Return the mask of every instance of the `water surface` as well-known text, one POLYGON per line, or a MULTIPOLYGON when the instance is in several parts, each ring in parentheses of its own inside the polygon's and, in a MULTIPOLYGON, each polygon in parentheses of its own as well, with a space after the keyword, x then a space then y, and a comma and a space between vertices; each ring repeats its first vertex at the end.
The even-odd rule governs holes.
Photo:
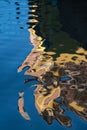
MULTIPOLYGON (((25 0, 16 0, 1 0, 0 3, 0 57, 1 67, 0 78, 1 76, 0 85, 1 83, 0 92, 0 101, 1 105, 0 118, 0 129, 6 130, 15 129, 34 129, 32 130, 41 129, 63 129, 61 130, 68 129, 72 130, 75 129, 86 129, 87 127, 87 123, 71 111, 66 111, 66 114, 70 115, 72 118, 72 127, 69 128, 61 126, 57 121, 54 121, 52 125, 50 126, 40 117, 35 107, 34 102, 34 98, 33 94, 34 92, 34 88, 29 88, 32 84, 36 84, 38 82, 29 82, 28 84, 24 84, 24 79, 27 78, 32 78, 28 76, 24 76, 24 74, 25 70, 19 74, 17 72, 17 67, 21 65, 23 61, 31 51, 33 47, 33 45, 31 45, 30 33, 28 29, 28 28, 32 28, 32 24, 36 26, 35 20, 33 23, 29 22, 30 16, 29 14, 30 10, 29 5, 30 7, 29 1, 25 0), (28 121, 24 120, 22 116, 19 114, 17 106, 18 98, 18 92, 21 92, 19 91, 24 91, 25 107, 26 110, 29 114, 32 120, 28 121)), ((47 52, 53 52, 57 53, 51 57, 55 60, 58 57, 60 53, 66 53, 66 52, 71 54, 75 52, 75 50, 79 47, 80 43, 81 42, 76 39, 72 38, 69 33, 62 30, 61 28, 63 23, 59 22, 60 17, 59 16, 59 12, 57 2, 56 0, 55 1, 51 1, 52 5, 48 0, 44 5, 44 1, 40 2, 38 0, 38 7, 35 15, 39 16, 36 20, 40 21, 39 22, 39 27, 37 23, 37 27, 34 29, 36 32, 37 36, 41 37, 44 41, 43 45, 39 48, 43 50, 44 50, 47 55, 47 52), (39 11, 39 10, 41 6, 41 11, 39 11)))

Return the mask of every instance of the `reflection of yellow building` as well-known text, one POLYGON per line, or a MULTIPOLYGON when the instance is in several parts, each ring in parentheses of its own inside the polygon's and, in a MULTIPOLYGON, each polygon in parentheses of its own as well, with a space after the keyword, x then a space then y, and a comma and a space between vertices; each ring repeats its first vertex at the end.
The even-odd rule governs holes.
POLYGON ((69 104, 69 105, 78 111, 82 112, 83 110, 84 112, 84 107, 78 106, 76 102, 74 100, 73 102, 69 104))
MULTIPOLYGON (((76 64, 80 64, 82 61, 87 62, 86 55, 87 55, 87 51, 82 48, 79 47, 79 42, 74 39, 71 38, 68 33, 61 31, 61 26, 62 26, 59 21, 59 12, 57 7, 52 5, 45 5, 45 0, 42 0, 39 4, 41 3, 40 14, 41 14, 42 18, 42 22, 40 22, 36 19, 35 18, 30 20, 31 23, 35 23, 35 25, 30 28, 29 29, 30 35, 30 39, 31 43, 34 47, 31 52, 27 57, 19 68, 18 71, 21 71, 23 68, 28 67, 29 67, 25 73, 25 75, 30 75, 38 78, 39 81, 44 83, 43 78, 44 75, 48 72, 52 72, 53 76, 59 76, 59 74, 58 72, 60 67, 65 67, 65 63, 69 62, 73 62, 76 64), (46 46, 44 46, 44 41, 48 40, 50 43, 48 50, 49 51, 44 50, 46 49, 46 46), (34 28, 37 26, 37 22, 40 29, 37 33, 37 30, 34 28), (57 69, 56 70, 52 70, 53 67, 54 69, 56 65, 57 67, 57 69), (42 34, 40 35, 39 36, 39 31, 42 34), (73 58, 74 57, 77 59, 73 60, 73 58)), ((41 115, 44 110, 48 108, 54 110, 54 108, 55 100, 60 97, 61 97, 61 89, 63 89, 59 85, 55 87, 51 85, 46 87, 49 87, 51 90, 49 94, 45 96, 44 95, 47 91, 42 84, 39 84, 35 90, 34 94, 35 98, 35 104, 38 111, 41 115), (44 91, 40 92, 41 88, 44 91)), ((74 107, 72 108, 76 111, 83 112, 85 108, 80 106, 78 106, 76 101, 73 101, 68 104, 69 107, 74 107)), ((40 6, 40 5, 35 5, 32 7, 36 7, 39 8, 40 6)), ((32 10, 30 11, 35 13, 35 10, 32 10)), ((56 86, 57 85, 57 81, 55 81, 56 86)), ((53 117, 53 112, 52 115, 53 117)))
MULTIPOLYGON (((48 91, 44 88, 42 87, 44 86, 38 85, 37 88, 34 93, 35 99, 35 101, 36 107, 38 111, 42 116, 42 113, 45 109, 50 108, 51 109, 55 109, 53 108, 54 100, 55 99, 57 98, 60 97, 60 87, 58 87, 54 89, 52 89, 51 93, 49 95, 45 96, 43 95, 48 91), (40 93, 40 90, 42 90, 42 93, 40 93)), ((51 85, 50 87, 52 87, 51 85)))

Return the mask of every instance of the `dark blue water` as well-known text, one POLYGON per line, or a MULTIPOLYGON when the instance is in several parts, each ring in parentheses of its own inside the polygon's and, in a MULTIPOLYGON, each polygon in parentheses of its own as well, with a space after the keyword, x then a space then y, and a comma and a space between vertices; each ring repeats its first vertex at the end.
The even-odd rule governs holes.
POLYGON ((0 70, 0 119, 0 130, 14 130, 18 129, 23 130, 55 130, 69 130, 67 129, 74 130, 78 130, 76 129, 83 130, 81 129, 86 130, 87 128, 87 123, 75 115, 71 112, 67 111, 66 113, 67 113, 71 114, 72 118, 72 125, 74 125, 70 128, 66 128, 62 126, 55 121, 54 121, 53 125, 49 126, 38 114, 36 109, 35 108, 34 102, 33 91, 35 89, 31 88, 29 89, 28 87, 30 84, 25 85, 23 81, 25 77, 23 72, 19 74, 17 71, 18 66, 20 65, 31 50, 33 48, 30 44, 29 35, 28 29, 27 31, 28 25, 25 23, 28 22, 28 13, 29 9, 27 4, 27 0, 0 0, 0 70), (28 90, 26 91, 25 92, 25 107, 31 118, 31 121, 27 121, 22 118, 17 109, 18 92, 22 90, 28 90), (20 10, 15 8, 18 6, 14 4, 16 3, 14 2, 19 2, 20 4, 20 10), (17 12, 21 12, 22 13, 17 13, 17 12))

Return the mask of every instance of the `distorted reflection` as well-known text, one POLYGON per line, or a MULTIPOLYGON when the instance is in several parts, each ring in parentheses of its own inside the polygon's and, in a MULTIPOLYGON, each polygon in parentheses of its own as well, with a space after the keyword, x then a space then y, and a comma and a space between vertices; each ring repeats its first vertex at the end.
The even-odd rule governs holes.
MULTIPOLYGON (((86 73, 87 67, 87 52, 84 48, 80 47, 80 43, 74 39, 71 38, 68 33, 61 31, 62 24, 60 23, 58 6, 57 4, 57 0, 54 2, 51 0, 49 1, 45 0, 39 1, 33 0, 29 2, 30 7, 29 18, 30 19, 28 23, 31 26, 29 27, 30 37, 31 43, 34 47, 31 52, 26 58, 22 64, 18 69, 18 72, 22 71, 25 67, 28 67, 27 72, 26 70, 25 75, 33 76, 34 78, 30 80, 28 78, 25 82, 36 80, 38 81, 38 85, 37 83, 34 93, 35 103, 36 108, 38 112, 48 124, 52 124, 54 119, 56 119, 61 125, 69 127, 71 126, 71 121, 72 117, 69 116, 71 115, 65 115, 66 109, 62 108, 63 105, 67 107, 67 109, 72 111, 82 118, 87 121, 87 71, 86 73), (57 100, 60 99, 61 97, 61 100, 57 100)), ((26 116, 24 111, 22 110, 23 108, 21 107, 23 103, 19 101, 20 114, 21 112, 23 116, 26 116)), ((23 100, 22 96, 20 100, 23 100)))
POLYGON ((24 92, 19 92, 18 107, 18 110, 23 117, 27 120, 30 120, 30 118, 27 112, 25 111, 24 106, 24 96, 23 98, 24 92))

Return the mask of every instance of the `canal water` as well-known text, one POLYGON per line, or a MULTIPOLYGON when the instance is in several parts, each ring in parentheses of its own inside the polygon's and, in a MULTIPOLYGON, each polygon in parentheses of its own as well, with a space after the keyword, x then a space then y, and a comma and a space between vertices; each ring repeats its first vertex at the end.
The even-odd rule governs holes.
MULTIPOLYGON (((41 130, 39 129, 46 130, 52 130, 56 129, 63 130, 75 130, 79 129, 80 130, 86 130, 87 128, 87 122, 83 120, 78 116, 76 115, 71 111, 70 110, 65 113, 69 115, 72 117, 72 126, 69 128, 65 127, 61 125, 56 121, 54 121, 52 125, 48 125, 42 118, 38 113, 35 107, 33 94, 34 92, 34 88, 32 87, 28 88, 33 84, 37 84, 37 81, 24 84, 24 79, 26 79, 30 76, 25 76, 24 74, 25 70, 24 70, 20 73, 17 72, 18 67, 22 64, 25 59, 30 53, 33 48, 33 45, 31 44, 29 28, 31 28, 33 24, 35 25, 36 23, 31 24, 29 21, 30 19, 29 15, 30 10, 29 6, 31 5, 28 3, 34 1, 22 0, 0 0, 0 65, 1 69, 0 74, 0 124, 0 130, 13 130, 17 129, 26 130, 41 130), (24 105, 26 110, 29 114, 31 120, 28 121, 24 119, 21 115, 18 110, 18 101, 19 95, 17 94, 21 91, 24 91, 25 93, 24 95, 25 103, 24 105)), ((78 28, 81 27, 84 34, 84 27, 82 23, 80 21, 80 25, 78 25, 78 27, 73 25, 75 29, 75 30, 73 30, 67 29, 67 24, 68 16, 66 21, 64 17, 67 15, 62 11, 64 11, 62 5, 66 8, 66 4, 60 1, 55 0, 51 0, 53 6, 51 8, 50 6, 50 1, 48 0, 46 4, 49 5, 48 10, 49 11, 44 13, 45 5, 41 7, 43 8, 41 13, 43 16, 43 19, 40 15, 39 8, 37 10, 37 15, 39 16, 38 20, 40 23, 41 35, 37 28, 36 27, 37 35, 44 37, 42 39, 46 39, 43 46, 46 47, 46 52, 51 50, 56 52, 56 56, 53 56, 54 59, 58 57, 60 53, 67 53, 65 52, 71 53, 75 52, 75 51, 78 46, 82 46, 86 49, 86 36, 82 35, 81 34, 82 34, 81 29, 79 32, 78 28), (59 6, 60 14, 57 15, 58 2, 60 2, 59 6), (52 15, 55 14, 53 18, 53 20, 50 16, 50 10, 52 15), (77 29, 76 33, 72 33, 77 29), (79 38, 80 34, 83 38, 79 38), (47 14, 45 18, 44 14, 47 14), (59 15, 60 17, 62 19, 59 19, 59 15), (69 43, 73 43, 74 44, 69 44, 69 43), (51 22, 49 21, 52 20, 51 22), (59 51, 56 50, 58 49, 59 51)), ((73 23, 78 22, 78 18, 76 22, 74 19, 73 23)), ((44 0, 42 0, 41 5, 43 5, 44 0)), ((34 2, 40 2, 41 1, 37 0, 34 2)), ((69 2, 66 0, 67 4, 69 2)), ((67 10, 69 10, 68 7, 67 10)), ((70 7, 70 2, 69 5, 70 7)))

